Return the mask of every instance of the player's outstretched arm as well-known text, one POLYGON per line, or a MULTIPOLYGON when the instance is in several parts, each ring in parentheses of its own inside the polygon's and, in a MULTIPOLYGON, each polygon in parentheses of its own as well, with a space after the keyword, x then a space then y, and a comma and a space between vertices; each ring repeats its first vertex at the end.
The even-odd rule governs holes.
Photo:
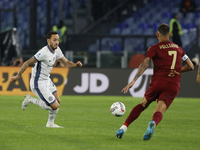
POLYGON ((183 67, 182 65, 181 72, 186 72, 192 70, 194 70, 194 66, 190 59, 188 58, 185 62, 184 60, 185 65, 183 67))
POLYGON ((17 74, 17 75, 11 77, 10 80, 12 82, 13 82, 19 79, 21 75, 27 68, 28 67, 30 66, 28 65, 32 65, 36 63, 37 61, 38 60, 33 57, 30 58, 30 59, 25 62, 24 62, 19 71, 17 74))
POLYGON ((200 67, 199 65, 198 70, 196 81, 199 83, 200 83, 200 67))
POLYGON ((82 67, 82 63, 79 61, 78 61, 75 63, 72 62, 68 60, 63 56, 63 57, 58 60, 60 60, 62 64, 64 64, 65 67, 70 68, 78 67, 82 67))
POLYGON ((141 63, 135 76, 131 83, 130 82, 127 86, 123 88, 121 92, 124 92, 124 94, 127 93, 130 88, 134 85, 136 81, 144 72, 149 66, 150 62, 151 59, 148 57, 146 57, 144 61, 141 63))

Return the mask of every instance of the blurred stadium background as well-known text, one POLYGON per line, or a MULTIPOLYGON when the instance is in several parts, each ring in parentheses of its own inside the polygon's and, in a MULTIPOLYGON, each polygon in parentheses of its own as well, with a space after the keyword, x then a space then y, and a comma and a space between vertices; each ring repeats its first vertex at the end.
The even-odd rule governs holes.
MULTIPOLYGON (((180 6, 181 0, 143 0, 139 1, 135 0, 126 0, 122 1, 116 0, 56 0, 1 0, 0 3, 0 30, 1 34, 9 31, 16 27, 19 40, 19 49, 24 61, 30 57, 46 44, 46 33, 52 30, 53 25, 57 25, 62 19, 67 28, 67 40, 61 47, 66 56, 70 60, 75 61, 78 59, 82 61, 85 67, 102 68, 128 68, 133 67, 129 63, 135 54, 140 54, 145 55, 147 48, 158 41, 155 35, 157 27, 161 23, 166 23, 168 24, 174 13, 179 13, 179 21, 183 30, 181 37, 183 45, 182 47, 189 56, 192 57, 199 54, 200 41, 199 37, 200 15, 200 11, 190 12, 184 17, 180 10, 180 6)), ((200 4, 200 0, 195 0, 198 9, 200 4)), ((1 57, 3 57, 4 49, 1 47, 1 57)), ((135 60, 140 59, 136 57, 135 60)))
POLYGON ((153 65, 138 79, 137 84, 125 96, 120 90, 132 79, 137 67, 144 58, 148 47, 157 42, 156 33, 157 28, 160 23, 166 23, 168 24, 174 13, 178 13, 183 32, 181 36, 183 48, 190 58, 198 57, 200 53, 200 12, 198 11, 200 6, 200 0, 195 0, 197 7, 197 11, 188 14, 184 17, 180 10, 181 0, 0 0, 0 96, 1 114, 0 118, 1 122, 0 127, 0 149, 4 150, 41 149, 69 149, 78 150, 83 149, 92 150, 135 149, 139 150, 150 149, 154 150, 157 149, 171 150, 178 149, 186 150, 191 149, 199 149, 199 110, 200 84, 196 83, 197 68, 193 71, 181 74, 182 76, 179 94, 166 114, 165 118, 159 126, 151 142, 145 143, 142 140, 142 136, 156 104, 152 104, 139 120, 134 123, 124 137, 122 141, 117 139, 114 134, 123 121, 127 117, 133 106, 140 102, 142 98, 134 98, 130 97, 142 97, 150 81, 153 65), (13 61, 18 57, 22 57, 24 62, 31 57, 41 48, 47 44, 46 39, 46 34, 51 30, 53 26, 58 24, 61 19, 67 28, 66 41, 60 45, 65 56, 70 60, 75 62, 79 59, 84 64, 83 68, 70 69, 55 67, 51 73, 51 77, 57 88, 62 102, 56 122, 65 127, 60 130, 53 130, 45 128, 46 112, 36 106, 32 106, 25 112, 21 110, 21 104, 23 100, 23 95, 32 93, 30 89, 29 83, 31 67, 28 68, 17 82, 10 82, 10 77, 19 71, 19 67, 6 67, 13 65, 13 61), (115 117, 111 115, 109 109, 112 103, 118 101, 122 101, 126 106, 127 111, 123 117, 115 117))

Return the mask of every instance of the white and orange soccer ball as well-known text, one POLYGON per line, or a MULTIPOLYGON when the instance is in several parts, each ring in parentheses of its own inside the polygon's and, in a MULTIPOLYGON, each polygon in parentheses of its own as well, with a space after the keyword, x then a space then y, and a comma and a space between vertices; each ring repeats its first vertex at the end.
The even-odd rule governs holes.
POLYGON ((112 115, 119 117, 123 115, 124 115, 124 114, 126 110, 125 105, 121 102, 115 102, 111 105, 110 110, 112 115))

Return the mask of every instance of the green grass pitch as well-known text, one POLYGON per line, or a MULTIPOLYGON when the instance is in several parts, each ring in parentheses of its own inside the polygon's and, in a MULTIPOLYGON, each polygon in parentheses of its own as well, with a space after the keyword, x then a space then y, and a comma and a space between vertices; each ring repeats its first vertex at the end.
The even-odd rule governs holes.
POLYGON ((42 109, 34 104, 30 104, 24 112, 21 108, 21 104, 23 100, 23 96, 0 96, 0 150, 123 150, 133 149, 140 150, 195 150, 199 149, 200 131, 200 103, 199 99, 191 98, 176 98, 170 107, 164 115, 163 119, 157 127, 155 128, 153 137, 148 141, 143 141, 143 134, 145 133, 148 123, 152 119, 152 115, 156 106, 156 102, 152 103, 147 110, 144 111, 136 121, 131 124, 121 140, 115 136, 115 132, 119 129, 134 106, 141 102, 141 98, 134 98, 127 96, 122 97, 118 96, 61 96, 61 102, 60 109, 56 117, 55 123, 65 127, 57 129, 45 127, 48 116, 48 111, 42 109), (110 107, 112 103, 117 101, 120 101, 124 103, 126 107, 126 113, 121 117, 116 117, 110 114, 110 107))

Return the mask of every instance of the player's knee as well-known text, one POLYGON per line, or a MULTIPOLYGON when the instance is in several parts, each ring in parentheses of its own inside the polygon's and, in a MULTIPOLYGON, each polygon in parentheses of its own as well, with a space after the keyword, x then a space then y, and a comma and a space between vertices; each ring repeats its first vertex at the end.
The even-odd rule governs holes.
POLYGON ((50 107, 54 110, 57 110, 59 107, 59 105, 55 106, 50 107))
POLYGON ((144 109, 148 107, 148 102, 144 96, 143 99, 141 103, 141 105, 142 105, 144 109))
POLYGON ((59 104, 56 100, 51 106, 51 107, 53 110, 57 110, 59 108, 59 104))
POLYGON ((145 108, 146 107, 144 103, 141 103, 142 107, 145 108))
POLYGON ((148 106, 149 106, 151 102, 146 101, 142 101, 141 104, 145 110, 148 106))

